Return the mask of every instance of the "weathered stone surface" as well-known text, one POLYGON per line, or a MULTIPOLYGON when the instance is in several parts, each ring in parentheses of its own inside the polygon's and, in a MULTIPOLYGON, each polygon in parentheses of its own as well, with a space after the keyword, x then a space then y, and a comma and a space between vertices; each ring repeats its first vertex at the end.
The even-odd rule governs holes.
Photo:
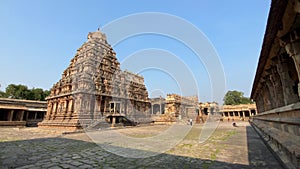
POLYGON ((64 130, 74 130, 92 125, 100 120, 105 121, 106 116, 110 114, 120 114, 134 118, 135 120, 146 117, 150 108, 150 104, 148 100, 148 93, 144 84, 144 78, 136 74, 120 70, 120 65, 112 48, 107 42, 105 35, 99 31, 88 33, 88 39, 77 51, 68 68, 63 72, 62 77, 52 88, 50 96, 47 98, 48 106, 46 117, 39 125, 39 127, 48 128, 60 128, 64 130))
POLYGON ((265 140, 286 166, 288 168, 299 168, 300 164, 300 137, 299 133, 300 123, 300 105, 299 101, 300 91, 300 86, 299 82, 300 78, 300 35, 298 2, 291 0, 284 1, 276 0, 272 0, 268 22, 255 78, 252 91, 251 98, 256 102, 257 106, 258 114, 252 117, 252 123, 265 140))
POLYGON ((161 98, 155 98, 151 99, 152 111, 152 115, 157 115, 157 116, 153 118, 156 123, 170 123, 174 122, 178 120, 182 120, 191 119, 196 120, 197 118, 198 117, 203 115, 200 112, 201 108, 200 108, 198 100, 198 96, 181 96, 177 94, 167 94, 167 96, 165 99, 160 97, 161 98))
MULTIPOLYGON (((105 150, 101 147, 96 145, 85 133, 81 133, 65 135, 51 134, 47 133, 40 129, 23 129, 17 132, 11 128, 0 128, 0 140, 7 139, 0 142, 0 162, 1 168, 97 168, 179 168, 177 169, 186 168, 247 168, 251 169, 256 168, 282 168, 250 125, 246 122, 239 122, 238 127, 234 127, 229 123, 225 122, 221 122, 213 135, 205 143, 199 143, 198 137, 204 125, 193 125, 192 129, 184 139, 167 152, 146 158, 131 158, 119 156, 105 150), (28 153, 31 157, 40 156, 43 158, 29 158, 28 153), (30 134, 31 140, 27 139, 30 134), (18 145, 23 145, 21 149, 18 145)), ((169 125, 152 125, 143 127, 116 129, 116 132, 120 132, 131 137, 138 137, 142 135, 146 137, 150 136, 154 136, 168 129, 169 125), (152 132, 149 136, 148 130, 152 132)))

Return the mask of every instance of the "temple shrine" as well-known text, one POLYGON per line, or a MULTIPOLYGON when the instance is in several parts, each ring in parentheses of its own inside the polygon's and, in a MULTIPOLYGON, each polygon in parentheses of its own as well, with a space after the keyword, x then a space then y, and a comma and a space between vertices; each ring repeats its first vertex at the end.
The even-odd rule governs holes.
MULTIPOLYGON (((114 117, 125 116, 134 119, 146 117, 147 113, 150 109, 151 105, 148 99, 148 93, 144 83, 144 77, 127 71, 122 71, 113 49, 108 43, 105 35, 99 30, 88 34, 87 40, 77 51, 76 55, 71 61, 67 69, 63 72, 62 77, 51 89, 51 93, 47 100, 47 112, 43 121, 39 123, 39 127, 44 128, 61 128, 69 130, 74 130, 89 126, 98 121, 105 120, 108 116, 117 115, 114 117)), ((112 120, 117 120, 113 118, 112 120)))

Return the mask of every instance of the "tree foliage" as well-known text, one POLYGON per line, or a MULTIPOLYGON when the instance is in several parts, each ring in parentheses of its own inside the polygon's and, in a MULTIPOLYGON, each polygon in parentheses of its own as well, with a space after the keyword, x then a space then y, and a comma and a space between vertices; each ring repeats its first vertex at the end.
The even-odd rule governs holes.
POLYGON ((47 90, 44 90, 40 88, 38 88, 28 89, 28 87, 24 85, 18 84, 20 85, 11 84, 7 86, 5 92, 1 91, 0 92, 0 97, 5 98, 21 99, 32 100, 37 100, 42 101, 51 93, 47 90))
POLYGON ((0 97, 5 98, 6 97, 6 93, 2 91, 0 91, 0 97))
POLYGON ((248 97, 244 97, 244 93, 240 91, 232 90, 234 91, 228 91, 224 97, 223 99, 224 103, 224 105, 233 105, 244 104, 253 103, 248 97))

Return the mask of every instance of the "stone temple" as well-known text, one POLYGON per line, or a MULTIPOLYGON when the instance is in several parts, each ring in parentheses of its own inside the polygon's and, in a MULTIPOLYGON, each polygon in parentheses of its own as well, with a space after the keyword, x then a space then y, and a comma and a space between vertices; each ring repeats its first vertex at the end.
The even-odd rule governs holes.
MULTIPOLYGON (((98 30, 88 34, 87 40, 77 51, 76 55, 71 61, 67 69, 63 72, 62 77, 51 89, 51 93, 47 100, 47 111, 45 119, 38 126, 42 128, 60 128, 70 130, 75 130, 92 124, 111 115, 120 115, 133 118, 141 118, 146 117, 147 112, 150 111, 151 104, 148 99, 148 93, 144 83, 144 78, 136 74, 125 71, 121 71, 120 64, 116 58, 116 54, 112 48, 107 42, 106 36, 98 30)), ((111 118, 111 121, 116 120, 111 118)))

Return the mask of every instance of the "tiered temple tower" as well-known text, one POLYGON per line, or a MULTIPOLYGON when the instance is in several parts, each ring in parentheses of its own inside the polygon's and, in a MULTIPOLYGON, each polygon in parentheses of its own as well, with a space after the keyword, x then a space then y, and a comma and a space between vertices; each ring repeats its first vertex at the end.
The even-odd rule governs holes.
POLYGON ((118 114, 131 117, 140 117, 147 114, 150 109, 150 103, 148 99, 148 93, 144 83, 144 78, 136 74, 120 70, 120 65, 112 48, 107 42, 105 34, 101 33, 99 30, 88 34, 87 40, 77 51, 68 68, 63 72, 62 77, 52 88, 50 96, 47 98, 48 104, 47 113, 45 118, 39 125, 39 127, 46 128, 64 128, 70 130, 74 130, 90 124, 111 114, 118 114))

